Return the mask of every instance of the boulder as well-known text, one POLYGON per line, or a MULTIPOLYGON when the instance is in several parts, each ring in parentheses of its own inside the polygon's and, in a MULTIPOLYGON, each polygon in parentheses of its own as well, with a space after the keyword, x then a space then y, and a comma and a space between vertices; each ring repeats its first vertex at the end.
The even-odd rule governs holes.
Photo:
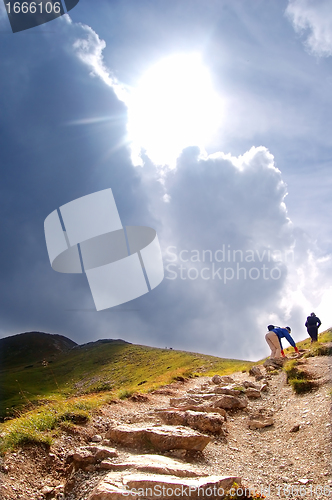
MULTIPOLYGON (((197 412, 216 413, 221 414, 224 418, 226 422, 227 418, 227 414, 226 411, 222 408, 218 408, 214 407, 210 404, 206 404, 194 405, 189 405, 177 408, 168 408, 167 411, 185 411, 189 410, 197 412)), ((163 411, 165 410, 160 410, 163 411)))
POLYGON ((250 398, 260 398, 261 396, 261 394, 259 390, 251 388, 248 388, 246 391, 246 396, 250 398))
POLYGON ((241 487, 241 478, 234 476, 208 476, 203 478, 183 479, 174 476, 146 474, 132 474, 124 475, 120 481, 113 473, 109 473, 103 478, 89 495, 88 500, 122 500, 130 495, 130 498, 142 499, 147 498, 154 500, 162 499, 173 500, 186 497, 201 499, 222 498, 226 497, 226 493, 231 487, 235 481, 241 487), (216 494, 212 495, 215 490, 216 494))
POLYGON ((202 402, 202 398, 198 397, 182 397, 178 398, 171 398, 170 401, 170 405, 176 407, 185 405, 196 404, 200 404, 198 403, 202 402))
POLYGON ((266 427, 271 426, 274 424, 273 413, 263 408, 262 408, 249 416, 248 427, 251 429, 257 429, 266 427))
POLYGON ((168 410, 159 413, 160 418, 167 424, 172 425, 186 425, 192 428, 200 431, 204 433, 207 432, 225 435, 223 425, 224 427, 225 420, 223 416, 217 413, 211 413, 192 411, 191 410, 185 411, 172 411, 168 410))
POLYGON ((260 377, 261 375, 263 379, 263 375, 259 367, 258 366, 254 366, 252 367, 251 367, 249 371, 249 375, 254 376, 254 377, 258 376, 260 377))
POLYGON ((118 444, 133 448, 139 448, 152 449, 160 451, 164 451, 176 449, 180 449, 202 451, 211 440, 209 436, 204 435, 192 429, 180 426, 154 426, 150 425, 142 427, 137 425, 123 424, 107 431, 106 437, 118 444))
POLYGON ((102 446, 91 445, 89 446, 81 447, 72 452, 67 455, 66 460, 67 463, 72 463, 76 469, 80 468, 87 471, 87 467, 95 464, 107 458, 113 458, 118 456, 118 452, 114 449, 102 446))
POLYGON ((244 380, 243 385, 246 389, 251 388, 253 388, 259 390, 259 385, 254 383, 250 381, 245 381, 244 380))
POLYGON ((268 371, 282 368, 287 359, 285 358, 268 358, 264 363, 263 365, 268 371))
POLYGON ((100 465, 100 469, 118 470, 131 469, 135 469, 140 472, 156 474, 173 475, 179 477, 196 477, 205 475, 193 466, 172 458, 158 455, 145 454, 143 455, 132 455, 131 458, 126 461, 116 463, 112 463, 109 461, 103 461, 100 465))
POLYGON ((241 391, 237 389, 235 389, 231 386, 225 386, 223 387, 216 387, 214 392, 216 393, 214 394, 224 394, 233 396, 237 396, 241 395, 241 391))
POLYGON ((212 378, 212 382, 217 385, 221 384, 222 383, 226 383, 226 384, 230 383, 234 383, 234 379, 232 377, 226 376, 214 375, 212 378))
POLYGON ((248 399, 245 397, 237 397, 229 395, 223 395, 215 401, 212 406, 214 407, 218 407, 226 409, 242 409, 247 407, 248 403, 248 399))

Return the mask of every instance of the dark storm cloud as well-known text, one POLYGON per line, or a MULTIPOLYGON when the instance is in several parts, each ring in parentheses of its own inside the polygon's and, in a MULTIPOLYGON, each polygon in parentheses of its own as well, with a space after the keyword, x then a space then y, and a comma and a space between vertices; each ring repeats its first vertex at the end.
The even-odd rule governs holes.
POLYGON ((2 336, 29 329, 41 329, 49 331, 60 331, 79 340, 86 338, 88 334, 84 329, 85 319, 74 317, 65 309, 79 307, 85 299, 90 307, 94 308, 85 276, 60 275, 51 271, 44 239, 43 222, 47 215, 61 205, 76 198, 108 187, 112 188, 123 224, 144 224, 149 216, 139 178, 131 164, 125 138, 126 108, 100 80, 88 77, 84 68, 70 50, 74 39, 67 32, 71 25, 62 21, 60 34, 67 39, 67 46, 58 33, 32 36, 17 34, 15 39, 6 38, 1 50, 1 135, 0 139, 1 159, 1 207, 2 265, 1 282, 2 336), (82 126, 65 126, 66 122, 89 117, 103 117, 106 115, 112 119, 82 126))

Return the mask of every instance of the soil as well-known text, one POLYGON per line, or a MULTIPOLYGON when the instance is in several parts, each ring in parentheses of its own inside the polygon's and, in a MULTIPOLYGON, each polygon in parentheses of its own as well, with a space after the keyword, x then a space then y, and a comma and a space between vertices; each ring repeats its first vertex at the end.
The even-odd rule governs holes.
MULTIPOLYGON (((332 358, 327 356, 307 358, 304 365, 318 383, 317 389, 302 395, 296 395, 287 383, 285 372, 281 371, 274 375, 270 375, 268 391, 263 393, 260 399, 251 400, 247 409, 228 413, 226 437, 214 438, 204 451, 186 459, 208 475, 236 475, 241 477, 244 486, 254 488, 271 500, 288 499, 332 499, 331 440, 331 402, 332 358), (259 409, 273 412, 275 422, 273 426, 255 430, 248 429, 248 416, 259 409)), ((34 446, 29 446, 7 454, 0 459, 0 499, 5 500, 38 500, 51 499, 84 500, 107 471, 93 469, 89 472, 73 470, 65 461, 69 451, 86 444, 96 434, 103 435, 110 426, 119 423, 158 422, 157 409, 169 407, 169 397, 177 397, 211 379, 200 377, 183 382, 179 381, 149 395, 110 404, 99 409, 88 424, 61 430, 50 449, 34 446)), ((230 375, 238 382, 255 379, 246 373, 237 373, 230 375)), ((120 459, 129 457, 129 450, 119 449, 120 459)))

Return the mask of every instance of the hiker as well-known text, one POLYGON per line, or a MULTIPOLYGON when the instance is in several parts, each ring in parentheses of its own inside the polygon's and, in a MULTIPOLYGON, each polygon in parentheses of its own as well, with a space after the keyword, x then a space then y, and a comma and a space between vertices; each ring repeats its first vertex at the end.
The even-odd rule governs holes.
POLYGON ((318 338, 318 328, 320 327, 321 323, 320 319, 316 316, 314 312, 312 312, 310 316, 308 316, 305 324, 308 333, 311 338, 311 343, 317 342, 318 338))
POLYGON ((265 337, 266 340, 271 350, 270 358, 275 358, 286 357, 284 353, 283 348, 281 341, 282 338, 286 338, 286 339, 294 348, 296 353, 299 353, 299 351, 294 340, 293 339, 290 334, 292 329, 288 326, 284 328, 276 327, 273 325, 268 325, 268 332, 265 337))

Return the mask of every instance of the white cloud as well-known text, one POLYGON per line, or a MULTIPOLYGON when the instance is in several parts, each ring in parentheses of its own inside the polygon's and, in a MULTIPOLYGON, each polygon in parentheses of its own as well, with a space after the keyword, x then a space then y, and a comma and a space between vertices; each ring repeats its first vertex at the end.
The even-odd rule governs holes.
POLYGON ((305 43, 309 51, 315 55, 322 57, 327 57, 332 55, 332 8, 330 0, 290 0, 286 12, 287 17, 290 19, 296 32, 307 35, 305 43))
POLYGON ((113 89, 119 99, 124 102, 126 101, 127 93, 125 89, 109 71, 105 66, 102 52, 106 46, 106 42, 99 38, 98 34, 89 26, 78 23, 75 26, 75 32, 78 28, 82 32, 73 44, 73 46, 75 53, 80 60, 90 68, 91 75, 99 77, 105 84, 113 89))
MULTIPOLYGON (((234 344, 238 345, 236 357, 256 359, 269 353, 264 337, 267 324, 291 325, 296 341, 307 337, 304 325, 305 317, 318 306, 330 287, 331 263, 329 259, 318 259, 319 250, 302 229, 294 227, 287 212, 286 203, 287 187, 274 163, 273 155, 264 147, 254 147, 239 157, 217 153, 204 158, 200 157, 198 148, 187 148, 179 159, 176 170, 166 172, 163 185, 157 183, 148 168, 146 189, 151 199, 151 211, 160 217, 159 235, 164 251, 166 278, 162 286, 167 297, 161 301, 172 314, 163 318, 163 309, 157 306, 150 320, 157 335, 157 325, 161 317, 160 339, 167 330, 167 344, 199 351, 215 352, 221 355, 234 356, 234 344), (165 189, 170 198, 166 205, 161 199, 165 189)), ((321 318, 326 326, 330 318, 321 318)))

